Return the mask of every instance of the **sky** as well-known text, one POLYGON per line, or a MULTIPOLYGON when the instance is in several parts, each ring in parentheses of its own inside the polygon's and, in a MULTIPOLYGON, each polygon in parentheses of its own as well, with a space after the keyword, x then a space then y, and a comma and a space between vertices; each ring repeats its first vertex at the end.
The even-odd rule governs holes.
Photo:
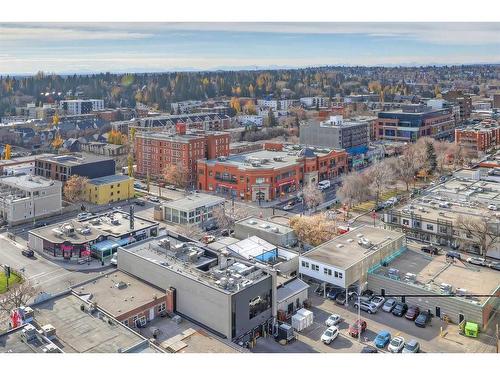
POLYGON ((0 74, 33 74, 39 71, 58 73, 123 72, 147 72, 295 67, 330 65, 356 65, 375 66, 495 63, 500 63, 500 23, 319 23, 23 23, 0 23, 0 74))

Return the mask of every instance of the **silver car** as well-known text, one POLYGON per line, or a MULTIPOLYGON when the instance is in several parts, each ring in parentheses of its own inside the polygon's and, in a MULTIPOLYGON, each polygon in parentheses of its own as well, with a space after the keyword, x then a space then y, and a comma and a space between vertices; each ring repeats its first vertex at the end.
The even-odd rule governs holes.
POLYGON ((370 302, 376 306, 377 308, 381 308, 384 304, 385 302, 385 298, 380 296, 374 296, 371 300, 370 302))
POLYGON ((391 312, 394 308, 398 302, 394 298, 390 298, 386 300, 382 307, 382 310, 386 312, 391 312))
POLYGON ((406 343, 402 351, 402 353, 418 353, 420 350, 420 344, 414 339, 412 339, 406 343))

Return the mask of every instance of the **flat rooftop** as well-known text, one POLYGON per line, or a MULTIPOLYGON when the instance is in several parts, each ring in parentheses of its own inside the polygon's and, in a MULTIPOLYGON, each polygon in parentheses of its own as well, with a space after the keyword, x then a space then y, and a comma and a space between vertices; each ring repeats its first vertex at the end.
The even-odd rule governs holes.
POLYGON ((344 270, 357 263, 366 257, 374 253, 377 249, 373 246, 382 246, 392 242, 404 236, 404 234, 375 227, 367 226, 362 226, 357 228, 352 229, 348 232, 320 245, 301 255, 311 260, 315 260, 322 263, 332 265, 344 270), (365 248, 358 244, 358 238, 363 237, 371 242, 372 248, 365 248))
POLYGON ((22 341, 21 336, 23 328, 22 326, 15 329, 11 330, 4 333, 0 335, 0 353, 43 353, 43 347, 49 344, 49 342, 38 336, 34 339, 28 342, 22 341))
POLYGON ((22 189, 30 190, 34 189, 45 188, 55 185, 57 183, 53 180, 49 179, 39 176, 25 175, 21 175, 19 176, 10 176, 0 177, 0 184, 3 184, 22 189))
MULTIPOLYGON (((412 250, 406 250, 391 261, 387 267, 379 267, 373 272, 376 274, 386 276, 389 268, 394 268, 399 270, 402 280, 407 272, 416 275, 416 282, 413 284, 434 292, 439 293, 440 285, 444 283, 452 285, 454 290, 458 288, 466 289, 468 294, 492 294, 500 285, 500 280, 498 271, 483 267, 457 261, 453 263, 448 263, 444 254, 432 257, 412 250)), ((466 300, 475 303, 484 303, 488 297, 476 297, 466 300)))
MULTIPOLYGON (((134 347, 139 347, 134 352, 148 342, 144 338, 115 321, 111 324, 102 312, 87 313, 81 310, 82 300, 72 294, 68 294, 44 302, 33 307, 36 323, 40 326, 51 324, 56 330, 56 339, 51 340, 66 353, 116 353, 134 347)), ((149 343, 143 347, 149 351, 149 343)))
POLYGON ((116 317, 127 312, 131 311, 165 295, 164 291, 132 276, 117 270, 98 279, 87 283, 73 290, 82 297, 92 302, 97 302, 98 306, 116 317))
POLYGON ((163 204, 163 206, 168 207, 182 211, 191 211, 201 207, 209 207, 217 205, 223 203, 225 199, 217 196, 206 194, 200 193, 196 193, 180 199, 168 202, 163 204))
POLYGON ((113 160, 110 158, 93 154, 71 154, 69 155, 53 155, 42 157, 38 157, 35 159, 42 161, 47 161, 55 163, 69 167, 80 165, 88 163, 92 163, 107 160, 113 160))
POLYGON ((81 244, 96 240, 101 236, 108 236, 119 237, 131 232, 136 232, 157 225, 157 222, 136 216, 134 222, 134 229, 130 230, 129 219, 129 213, 122 211, 115 210, 97 215, 82 221, 74 219, 30 230, 29 233, 45 239, 53 243, 61 243, 68 241, 74 244, 81 244), (69 227, 73 228, 72 234, 68 234, 64 229, 69 227), (114 219, 118 220, 113 222, 114 219))
POLYGON ((265 220, 255 217, 250 217, 244 219, 237 222, 238 225, 240 225, 258 230, 270 232, 278 234, 286 234, 294 231, 291 227, 271 221, 265 220))
POLYGON ((181 241, 174 237, 167 235, 119 248, 118 253, 118 263, 120 260, 120 252, 125 251, 136 255, 169 270, 196 280, 208 286, 219 289, 220 291, 228 294, 232 294, 268 276, 258 265, 240 260, 229 258, 222 265, 219 261, 219 257, 217 252, 206 247, 201 243, 181 241), (221 284, 221 278, 225 278, 225 281, 232 277, 235 282, 234 288, 227 288, 223 281, 221 284), (169 241, 169 248, 161 245, 167 240, 169 241))
POLYGON ((47 154, 42 154, 25 156, 21 157, 14 158, 7 160, 0 160, 0 168, 11 165, 26 163, 32 162, 38 159, 49 157, 53 156, 53 154, 47 154))
POLYGON ((104 185, 112 183, 117 183, 127 181, 132 178, 127 175, 111 175, 107 176, 91 179, 89 181, 90 184, 97 185, 104 185))

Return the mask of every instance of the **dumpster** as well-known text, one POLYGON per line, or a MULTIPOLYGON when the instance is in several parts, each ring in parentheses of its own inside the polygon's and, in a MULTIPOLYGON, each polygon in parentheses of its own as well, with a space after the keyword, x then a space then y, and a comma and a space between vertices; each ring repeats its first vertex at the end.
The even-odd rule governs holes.
POLYGON ((479 327, 477 323, 469 322, 467 322, 465 326, 465 335, 469 337, 477 337, 479 332, 479 327))

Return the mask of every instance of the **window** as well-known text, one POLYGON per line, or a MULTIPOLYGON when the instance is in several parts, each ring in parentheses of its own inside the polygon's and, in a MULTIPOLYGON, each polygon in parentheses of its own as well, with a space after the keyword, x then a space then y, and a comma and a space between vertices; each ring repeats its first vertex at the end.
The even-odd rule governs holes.
POLYGON ((302 261, 302 267, 309 268, 309 263, 304 261, 302 261))
POLYGON ((262 295, 257 296, 249 300, 249 319, 251 319, 257 316, 263 312, 271 308, 271 304, 272 300, 271 295, 271 290, 269 290, 269 291, 262 295))
POLYGON ((158 312, 162 312, 166 310, 166 303, 165 302, 161 303, 158 307, 158 312))
POLYGON ((324 268, 324 274, 330 276, 332 275, 332 270, 327 268, 324 268))
POLYGON ((427 230, 433 231, 434 229, 432 224, 427 224, 426 227, 427 230))
POLYGON ((338 272, 336 271, 334 271, 334 277, 337 278, 338 278, 338 272))
POLYGON ((343 274, 340 272, 339 271, 338 275, 341 280, 343 278, 343 274))
POLYGON ((313 264, 311 264, 311 269, 314 271, 319 271, 319 265, 313 264))
POLYGON ((407 219, 403 219, 402 221, 403 225, 409 225, 409 220, 407 219))
POLYGON ((122 324, 123 324, 128 327, 128 319, 123 321, 122 320, 122 324))

